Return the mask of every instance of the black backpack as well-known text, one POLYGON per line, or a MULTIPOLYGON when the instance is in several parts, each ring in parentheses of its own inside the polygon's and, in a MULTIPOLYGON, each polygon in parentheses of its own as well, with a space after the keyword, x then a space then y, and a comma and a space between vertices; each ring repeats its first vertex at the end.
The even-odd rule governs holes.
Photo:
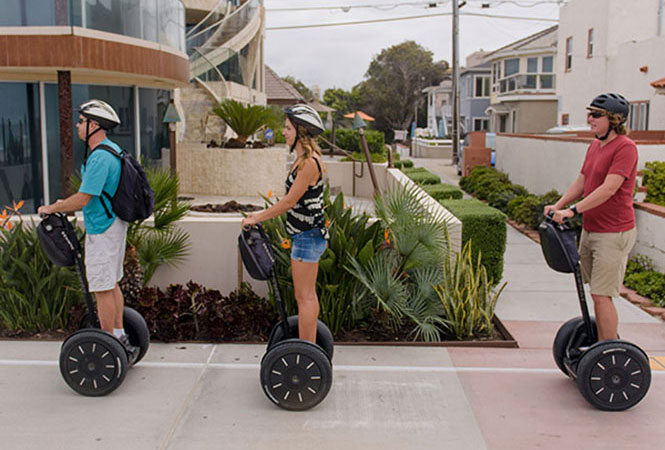
MULTIPOLYGON (((121 172, 118 187, 113 197, 106 192, 102 191, 103 196, 110 202, 113 212, 121 219, 127 222, 131 222, 144 220, 152 214, 154 206, 154 192, 150 186, 145 172, 143 168, 140 164, 133 156, 126 152, 120 154, 112 148, 106 145, 101 144, 96 147, 95 150, 99 149, 108 151, 121 160, 121 172)), ((102 198, 99 198, 108 217, 112 216, 102 198)))

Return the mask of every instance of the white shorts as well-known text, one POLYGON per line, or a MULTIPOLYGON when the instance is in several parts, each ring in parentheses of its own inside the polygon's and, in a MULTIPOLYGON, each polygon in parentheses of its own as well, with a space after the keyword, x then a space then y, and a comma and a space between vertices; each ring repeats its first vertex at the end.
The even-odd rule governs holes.
POLYGON ((115 286, 123 277, 123 266, 126 241, 127 223, 116 217, 113 223, 104 233, 98 234, 86 234, 85 241, 85 259, 86 273, 90 292, 111 291, 115 286))

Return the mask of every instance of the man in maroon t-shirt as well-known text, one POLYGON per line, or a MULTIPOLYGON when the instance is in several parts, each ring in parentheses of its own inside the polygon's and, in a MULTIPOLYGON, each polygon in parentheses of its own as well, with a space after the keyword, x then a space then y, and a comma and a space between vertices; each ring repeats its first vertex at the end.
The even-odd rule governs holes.
POLYGON ((629 109, 627 100, 622 95, 609 93, 597 96, 588 108, 588 123, 596 138, 589 147, 579 176, 556 203, 545 207, 544 214, 554 212, 554 221, 559 222, 583 212, 583 230, 580 242, 580 259, 583 278, 590 284, 598 332, 598 340, 617 339, 618 317, 612 298, 619 295, 619 289, 623 281, 628 255, 636 240, 635 215, 633 207, 633 195, 635 187, 638 155, 635 143, 626 136, 627 130, 625 124, 629 109), (561 209, 584 195, 582 200, 566 209, 561 209))

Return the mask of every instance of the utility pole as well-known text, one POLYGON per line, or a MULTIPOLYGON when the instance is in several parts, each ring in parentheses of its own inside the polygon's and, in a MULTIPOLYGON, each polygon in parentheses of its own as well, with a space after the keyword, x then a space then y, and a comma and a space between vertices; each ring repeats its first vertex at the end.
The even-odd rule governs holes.
POLYGON ((458 162, 459 150, 459 96, 460 92, 459 87, 459 44, 458 40, 459 36, 459 7, 458 0, 452 0, 453 10, 452 42, 453 46, 452 50, 453 68, 452 92, 453 96, 452 100, 453 104, 452 133, 452 162, 455 166, 458 162))

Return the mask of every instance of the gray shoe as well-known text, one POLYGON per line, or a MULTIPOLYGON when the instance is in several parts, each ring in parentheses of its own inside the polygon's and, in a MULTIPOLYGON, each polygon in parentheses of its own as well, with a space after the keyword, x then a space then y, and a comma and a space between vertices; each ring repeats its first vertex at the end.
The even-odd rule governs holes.
POLYGON ((130 362, 132 365, 139 353, 140 349, 139 347, 135 346, 130 343, 129 338, 127 334, 123 334, 119 339, 119 340, 123 345, 127 351, 130 362))

